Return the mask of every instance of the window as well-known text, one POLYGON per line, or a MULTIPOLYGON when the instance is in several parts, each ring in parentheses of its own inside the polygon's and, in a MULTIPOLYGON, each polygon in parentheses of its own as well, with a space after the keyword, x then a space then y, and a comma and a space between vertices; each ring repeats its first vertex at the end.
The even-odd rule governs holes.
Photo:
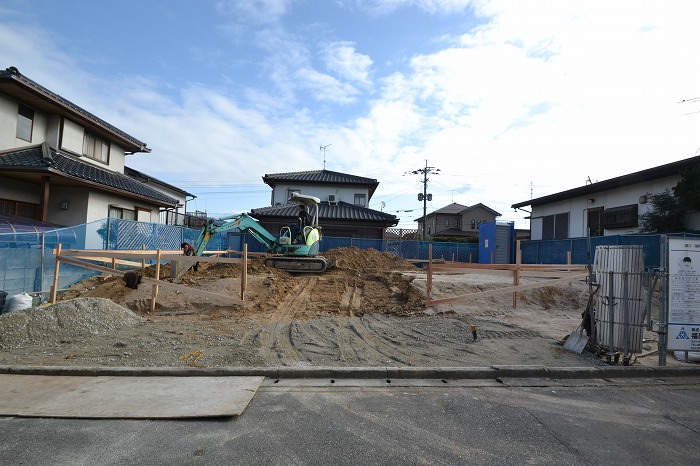
POLYGON ((445 220, 445 227, 448 228, 450 227, 450 220, 451 219, 447 218, 445 220))
POLYGON ((638 226, 638 209, 637 204, 630 205, 607 209, 603 212, 604 227, 608 229, 617 228, 626 228, 638 226))
POLYGON ((600 236, 602 235, 603 215, 603 207, 595 208, 588 209, 588 227, 591 237, 600 236))
POLYGON ((569 212, 560 214, 546 216, 542 218, 542 240, 560 239, 564 239, 568 238, 569 231, 568 227, 569 223, 569 212))
POLYGON ((34 111, 30 108, 24 105, 19 104, 18 109, 16 137, 26 141, 31 142, 32 138, 34 111))
POLYGON ((354 205, 364 207, 366 206, 366 195, 364 194, 355 194, 354 197, 354 205))
POLYGON ((476 219, 472 218, 471 221, 471 229, 474 230, 476 229, 476 219))
POLYGON ((0 214, 28 218, 36 218, 39 211, 39 205, 30 203, 20 202, 12 200, 0 199, 0 214))
POLYGON ((114 206, 109 206, 109 210, 108 217, 121 219, 128 220, 136 220, 136 214, 135 210, 114 206))
POLYGON ((104 140, 93 134, 86 132, 84 136, 83 154, 88 157, 101 162, 107 164, 109 160, 109 144, 104 140))

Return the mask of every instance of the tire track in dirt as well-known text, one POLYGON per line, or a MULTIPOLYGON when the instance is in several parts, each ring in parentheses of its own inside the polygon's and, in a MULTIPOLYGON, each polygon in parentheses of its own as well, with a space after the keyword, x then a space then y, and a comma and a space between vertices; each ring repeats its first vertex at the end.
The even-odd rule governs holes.
MULTIPOLYGON (((428 325, 428 321, 421 321, 401 322, 401 325, 396 325, 392 322, 375 315, 369 315, 367 321, 367 328, 382 339, 388 339, 385 335, 398 332, 398 334, 392 336, 388 341, 405 342, 404 354, 408 355, 420 365, 432 365, 437 361, 450 361, 461 365, 463 360, 454 356, 461 353, 474 354, 468 347, 468 340, 449 340, 445 338, 445 332, 441 332, 438 326, 436 334, 436 321, 430 323, 431 328, 428 333, 419 330, 414 327, 428 325)), ((448 322, 442 321, 442 325, 452 325, 452 321, 448 322)))
POLYGON ((353 332, 354 336, 367 346, 378 352, 391 361, 395 361, 404 365, 411 366, 429 366, 434 362, 432 358, 428 358, 417 352, 402 347, 403 343, 400 339, 388 335, 390 331, 395 331, 394 327, 387 326, 381 331, 385 334, 380 334, 375 330, 368 326, 369 322, 376 319, 372 314, 358 318, 352 318, 348 319, 349 331, 353 332))
POLYGON ((284 365, 296 364, 307 359, 298 352, 294 343, 294 333, 303 338, 303 334, 298 325, 293 325, 293 317, 296 312, 305 307, 317 282, 319 277, 300 277, 294 287, 278 305, 274 317, 274 322, 263 327, 253 335, 245 339, 259 346, 261 358, 271 365, 279 364, 284 365))

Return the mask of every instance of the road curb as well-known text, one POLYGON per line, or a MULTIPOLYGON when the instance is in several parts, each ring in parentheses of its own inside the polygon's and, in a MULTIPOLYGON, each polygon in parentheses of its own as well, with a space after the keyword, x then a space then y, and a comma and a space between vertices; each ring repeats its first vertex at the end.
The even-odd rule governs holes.
POLYGON ((262 376, 274 379, 319 379, 323 378, 334 379, 489 379, 516 378, 580 379, 679 377, 700 376, 700 365, 675 367, 617 366, 572 367, 522 366, 506 366, 501 365, 484 367, 334 367, 312 366, 248 367, 224 367, 218 368, 196 367, 88 367, 42 366, 0 366, 0 374, 36 375, 91 376, 122 376, 143 377, 148 376, 171 377, 211 376, 262 376))

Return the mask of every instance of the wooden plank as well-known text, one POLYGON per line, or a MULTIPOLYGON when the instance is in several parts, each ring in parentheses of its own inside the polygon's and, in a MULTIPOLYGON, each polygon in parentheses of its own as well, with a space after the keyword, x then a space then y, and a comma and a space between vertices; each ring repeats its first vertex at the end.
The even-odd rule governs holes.
POLYGON ((586 269, 586 265, 578 264, 573 264, 569 265, 565 264, 488 264, 462 263, 449 263, 439 264, 434 262, 433 265, 435 271, 450 270, 470 269, 479 270, 513 270, 518 267, 521 271, 529 270, 538 271, 551 271, 584 270, 586 269))
MULTIPOLYGON (((191 260, 188 258, 196 258, 196 262, 219 263, 238 263, 242 262, 242 258, 230 258, 201 256, 185 256, 181 254, 161 254, 161 260, 166 261, 186 261, 191 260)), ((80 259, 86 259, 103 262, 107 262, 111 263, 112 258, 105 256, 96 256, 92 254, 68 254, 64 256, 68 256, 80 259)), ((141 262, 128 261, 117 259, 118 264, 141 267, 141 262)), ((144 256, 139 256, 138 258, 144 257, 146 259, 157 260, 157 254, 150 258, 149 254, 144 256)))
MULTIPOLYGON (((164 281, 156 281, 149 277, 142 277, 142 283, 158 284, 162 288, 182 291, 184 288, 187 293, 204 297, 213 297, 226 300, 233 304, 242 305, 244 302, 237 297, 224 295, 185 286, 186 285, 176 284, 164 281)), ((57 259, 62 262, 86 268, 92 270, 112 275, 123 276, 125 271, 116 270, 88 263, 77 259, 59 256, 57 259)))
POLYGON ((56 259, 54 275, 51 291, 50 303, 56 303, 56 297, 58 288, 58 284, 60 265, 60 261, 59 259, 61 255, 62 243, 58 243, 56 250, 56 259))
MULTIPOLYGON (((158 285, 154 284, 152 288, 152 297, 150 311, 151 315, 155 310, 156 306, 156 302, 159 289, 158 285)), ((161 263, 160 250, 157 251, 156 265, 155 274, 154 274, 156 283, 160 281, 160 265, 161 263)))
POLYGON ((530 284, 506 287, 490 290, 470 293, 463 295, 447 298, 426 301, 426 306, 430 307, 435 305, 446 304, 455 302, 470 298, 490 296, 517 291, 521 291, 534 289, 548 286, 552 286, 553 283, 557 283, 563 281, 568 281, 575 278, 582 278, 587 276, 587 273, 581 273, 567 277, 530 284))

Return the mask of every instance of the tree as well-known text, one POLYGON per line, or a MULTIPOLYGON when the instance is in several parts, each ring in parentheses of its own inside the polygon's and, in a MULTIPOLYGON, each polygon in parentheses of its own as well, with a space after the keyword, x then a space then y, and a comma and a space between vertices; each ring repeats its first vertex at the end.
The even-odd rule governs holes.
POLYGON ((673 193, 679 200, 683 207, 691 211, 700 211, 700 163, 693 168, 682 173, 681 175, 681 179, 673 189, 673 193))
POLYGON ((679 198, 674 195, 668 187, 663 192, 651 195, 648 201, 651 207, 648 212, 640 216, 640 228, 643 233, 671 233, 685 231, 685 223, 686 211, 679 198))

